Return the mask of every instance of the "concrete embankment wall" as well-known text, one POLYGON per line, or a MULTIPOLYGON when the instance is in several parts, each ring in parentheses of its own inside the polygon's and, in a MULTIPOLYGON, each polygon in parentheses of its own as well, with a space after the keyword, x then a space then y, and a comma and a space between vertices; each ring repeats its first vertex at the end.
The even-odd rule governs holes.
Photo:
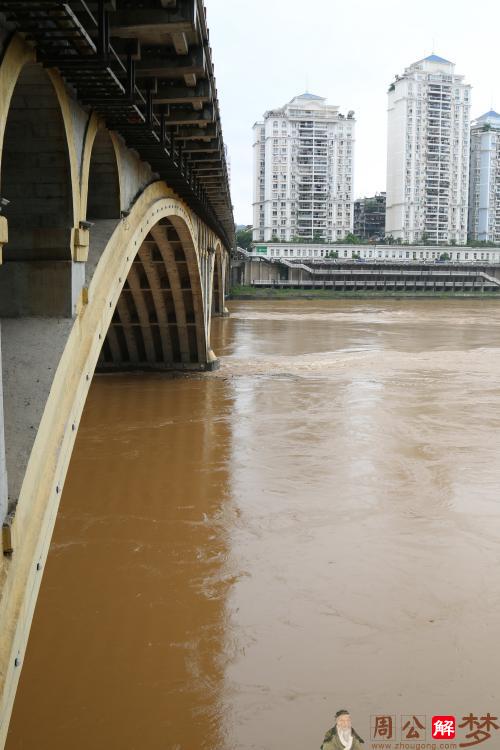
POLYGON ((365 262, 347 261, 310 263, 306 262, 294 263, 285 261, 249 258, 236 260, 233 278, 233 284, 257 287, 275 287, 287 289, 327 289, 331 291, 397 291, 419 292, 500 293, 500 266, 491 264, 455 263, 421 263, 365 262))

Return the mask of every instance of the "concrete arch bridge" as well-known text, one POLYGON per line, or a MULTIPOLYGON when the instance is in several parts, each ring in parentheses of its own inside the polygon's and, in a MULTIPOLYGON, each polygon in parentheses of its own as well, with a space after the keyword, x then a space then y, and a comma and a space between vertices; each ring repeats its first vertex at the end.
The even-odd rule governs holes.
POLYGON ((78 425, 94 370, 210 370, 218 365, 210 343, 211 319, 224 314, 229 258, 234 229, 216 91, 203 6, 197 1, 174 0, 165 3, 89 2, 0 2, 0 509, 3 553, 0 557, 0 748, 4 743, 39 586, 78 425))

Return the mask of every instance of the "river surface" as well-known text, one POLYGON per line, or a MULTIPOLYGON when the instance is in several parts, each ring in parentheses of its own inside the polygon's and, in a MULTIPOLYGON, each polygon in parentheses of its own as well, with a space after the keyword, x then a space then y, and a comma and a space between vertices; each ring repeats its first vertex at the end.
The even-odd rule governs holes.
MULTIPOLYGON (((232 302, 230 319, 214 320, 213 345, 223 364, 217 373, 173 378, 157 376, 99 376, 94 379, 76 442, 37 607, 7 744, 9 750, 317 750, 336 710, 348 708, 368 750, 376 714, 392 717, 397 738, 405 716, 420 716, 428 731, 431 715, 499 715, 500 546, 500 305, 492 301, 270 301, 232 302)), ((480 747, 499 748, 500 731, 480 747)))

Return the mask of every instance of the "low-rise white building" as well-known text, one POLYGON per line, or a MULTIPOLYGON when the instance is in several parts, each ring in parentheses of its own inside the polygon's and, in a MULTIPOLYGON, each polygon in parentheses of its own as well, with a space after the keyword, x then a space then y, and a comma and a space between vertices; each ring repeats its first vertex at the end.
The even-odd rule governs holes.
POLYGON ((455 263, 489 263, 496 264, 500 263, 500 248, 490 248, 463 246, 443 247, 436 247, 435 245, 417 246, 371 244, 363 245, 350 244, 270 243, 256 243, 249 253, 253 256, 277 261, 310 262, 317 262, 331 258, 332 253, 337 254, 338 260, 348 260, 392 262, 434 262, 439 261, 446 255, 449 261, 455 263))
POLYGON ((493 111, 489 111, 474 121, 471 126, 470 179, 469 206, 469 239, 475 240, 500 243, 500 114, 493 111))

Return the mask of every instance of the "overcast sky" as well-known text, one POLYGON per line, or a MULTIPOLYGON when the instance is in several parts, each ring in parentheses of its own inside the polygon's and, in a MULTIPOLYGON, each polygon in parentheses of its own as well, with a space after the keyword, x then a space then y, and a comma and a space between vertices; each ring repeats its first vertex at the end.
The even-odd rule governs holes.
POLYGON ((387 89, 396 74, 401 74, 408 65, 434 52, 456 64, 456 73, 463 74, 472 86, 472 118, 478 117, 492 107, 500 109, 500 3, 496 0, 420 0, 412 2, 400 0, 205 0, 220 104, 224 139, 230 155, 232 196, 236 224, 252 223, 252 125, 269 109, 281 106, 304 90, 326 97, 329 103, 337 105, 344 114, 353 108, 357 120, 356 131, 354 194, 358 197, 385 190, 386 172, 386 115, 387 89))

